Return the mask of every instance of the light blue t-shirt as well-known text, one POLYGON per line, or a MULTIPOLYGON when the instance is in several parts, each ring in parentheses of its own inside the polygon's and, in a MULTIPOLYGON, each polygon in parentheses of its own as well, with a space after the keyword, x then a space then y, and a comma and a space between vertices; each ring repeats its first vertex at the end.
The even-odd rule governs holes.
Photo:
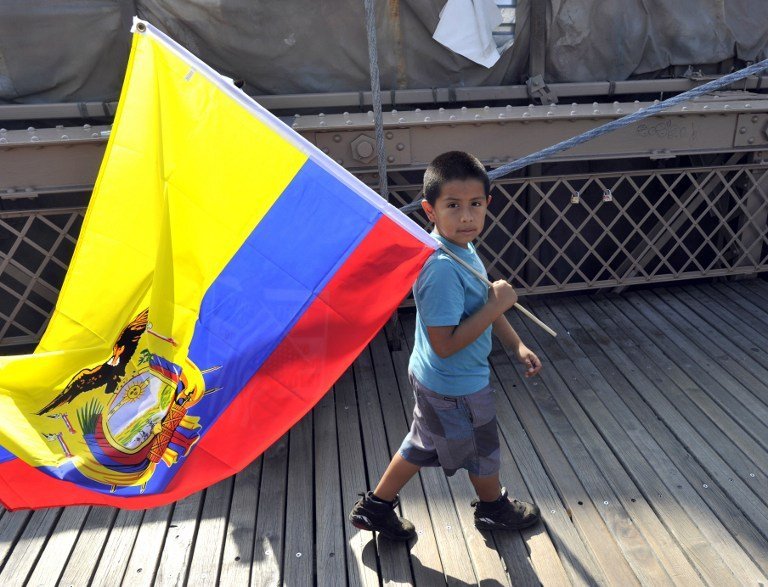
MULTIPOLYGON (((488 298, 488 288, 479 279, 444 252, 438 249, 427 261, 421 271, 413 289, 417 310, 415 345, 410 358, 409 369, 422 384, 433 391, 447 395, 465 395, 479 391, 489 384, 490 368, 487 360, 491 350, 491 337, 492 327, 488 327, 476 340, 463 349, 446 358, 438 357, 428 340, 427 326, 455 326, 484 305, 488 298)), ((487 273, 472 244, 465 249, 433 233, 439 241, 485 276, 487 273)))

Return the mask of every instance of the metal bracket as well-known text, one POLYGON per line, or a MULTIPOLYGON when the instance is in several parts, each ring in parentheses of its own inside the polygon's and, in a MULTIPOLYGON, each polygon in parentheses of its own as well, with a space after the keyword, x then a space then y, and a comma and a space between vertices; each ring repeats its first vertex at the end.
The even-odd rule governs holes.
POLYGON ((538 100, 543 105, 557 104, 558 100, 556 95, 549 87, 544 80, 542 75, 537 75, 527 79, 526 84, 529 97, 534 100, 538 100))

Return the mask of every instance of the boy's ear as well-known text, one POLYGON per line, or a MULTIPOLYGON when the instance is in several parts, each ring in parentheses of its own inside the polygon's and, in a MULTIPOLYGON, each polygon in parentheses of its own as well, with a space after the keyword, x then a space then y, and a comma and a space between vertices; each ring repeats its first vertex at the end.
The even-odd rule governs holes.
POLYGON ((490 205, 490 204, 492 200, 492 197, 489 193, 487 196, 487 200, 486 202, 487 206, 490 205))
POLYGON ((434 211, 432 206, 426 199, 422 199, 421 204, 422 208, 426 214, 429 220, 434 223, 435 222, 434 211))

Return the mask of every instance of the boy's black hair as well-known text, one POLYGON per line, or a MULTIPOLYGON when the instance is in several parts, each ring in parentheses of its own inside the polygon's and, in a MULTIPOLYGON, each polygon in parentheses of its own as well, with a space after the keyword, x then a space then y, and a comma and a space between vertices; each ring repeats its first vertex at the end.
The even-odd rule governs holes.
POLYGON ((486 196, 490 193, 490 181, 485 169, 481 162, 471 154, 461 151, 449 151, 438 156, 430 163, 424 174, 424 197, 432 206, 441 193, 443 185, 449 181, 458 180, 477 179, 483 183, 486 196))

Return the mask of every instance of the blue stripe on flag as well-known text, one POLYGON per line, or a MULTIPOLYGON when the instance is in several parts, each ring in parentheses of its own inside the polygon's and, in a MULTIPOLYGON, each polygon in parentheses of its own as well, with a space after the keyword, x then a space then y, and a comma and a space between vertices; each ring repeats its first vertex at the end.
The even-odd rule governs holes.
POLYGON ((223 388, 218 392, 208 396, 189 412, 202 417, 204 430, 256 372, 380 217, 382 213, 310 160, 302 168, 205 295, 190 350, 190 358, 201 370, 221 365, 223 369, 206 374, 206 389, 223 388))

